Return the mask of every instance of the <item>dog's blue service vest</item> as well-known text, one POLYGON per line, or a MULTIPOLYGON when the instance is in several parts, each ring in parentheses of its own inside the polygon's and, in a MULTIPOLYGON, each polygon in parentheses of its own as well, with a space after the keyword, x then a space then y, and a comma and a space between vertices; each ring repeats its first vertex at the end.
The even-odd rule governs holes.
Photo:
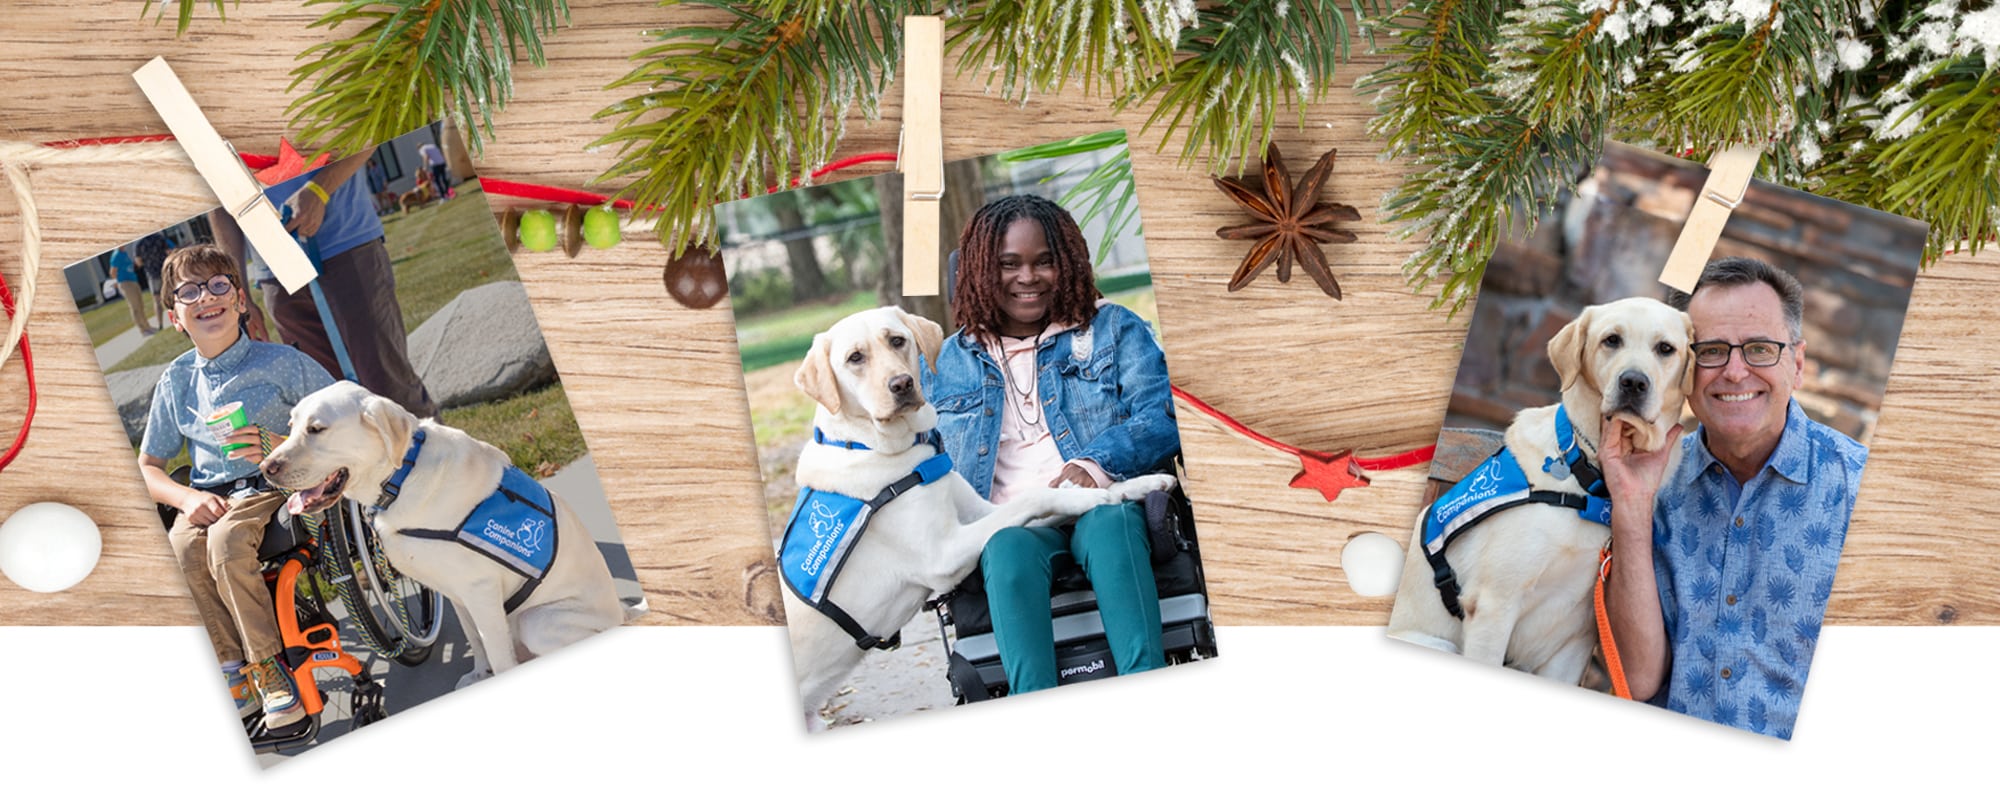
MULTIPOLYGON (((899 634, 884 638, 871 634, 827 597, 852 548, 865 532, 869 520, 884 506, 908 490, 943 479, 952 469, 950 458, 941 451, 941 441, 934 431, 918 438, 918 442, 930 444, 938 452, 918 465, 915 470, 868 500, 808 487, 801 487, 778 553, 785 584, 794 595, 841 626, 862 649, 893 648, 900 644, 899 634)), ((829 439, 815 427, 813 442, 855 450, 870 450, 864 443, 829 439)))
POLYGON ((1611 503, 1600 471, 1584 455, 1564 408, 1558 405, 1555 426, 1561 457, 1545 457, 1541 469, 1562 481, 1574 475, 1589 495, 1533 488, 1515 457, 1504 445, 1425 509, 1421 547, 1434 572, 1434 583, 1447 610, 1456 618, 1464 618, 1455 574, 1445 557, 1445 549, 1456 539, 1487 518, 1511 508, 1538 503, 1575 509, 1586 519, 1610 526, 1611 503))
MULTIPOLYGON (((495 491, 479 503, 455 529, 408 528, 397 531, 401 535, 424 539, 455 540, 528 579, 505 603, 505 610, 510 614, 532 594, 553 563, 558 548, 554 498, 539 482, 517 467, 507 466, 495 491)), ((425 431, 418 429, 400 467, 382 485, 382 494, 370 509, 371 516, 389 508, 400 493, 403 482, 411 472, 425 442, 425 431)))

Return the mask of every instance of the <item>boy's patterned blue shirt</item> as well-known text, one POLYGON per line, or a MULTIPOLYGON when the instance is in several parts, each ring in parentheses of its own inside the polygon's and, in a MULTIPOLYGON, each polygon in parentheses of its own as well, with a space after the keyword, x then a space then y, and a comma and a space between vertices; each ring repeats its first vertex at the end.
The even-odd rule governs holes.
POLYGON ((258 465, 242 459, 227 459, 204 420, 219 405, 241 401, 248 422, 279 435, 287 433, 291 408, 306 396, 334 382, 331 376, 315 360, 287 345, 253 341, 245 336, 210 360, 191 349, 167 365, 156 384, 140 448, 142 453, 163 459, 173 458, 185 445, 191 454, 191 485, 208 488, 258 473, 258 465))
POLYGON ((1655 567, 1672 659, 1668 683, 1652 703, 1711 721, 1785 739, 1791 737, 1867 454, 1867 447, 1807 417, 1795 399, 1789 405, 1785 431, 1769 460, 1747 484, 1741 485, 1705 447, 1706 428, 1682 439, 1682 460, 1665 481, 1656 502, 1654 525, 1655 567))

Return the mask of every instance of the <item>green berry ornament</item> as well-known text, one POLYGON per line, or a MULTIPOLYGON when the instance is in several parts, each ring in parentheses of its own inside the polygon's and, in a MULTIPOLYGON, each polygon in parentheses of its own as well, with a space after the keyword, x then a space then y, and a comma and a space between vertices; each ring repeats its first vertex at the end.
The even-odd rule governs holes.
POLYGON ((518 237, 522 246, 534 252, 546 252, 555 249, 558 239, 555 217, 547 210, 536 209, 522 213, 518 225, 518 237))
POLYGON ((608 203, 589 210, 584 216, 582 227, 582 234, 585 242, 595 249, 610 249, 621 242, 620 219, 618 214, 608 203))

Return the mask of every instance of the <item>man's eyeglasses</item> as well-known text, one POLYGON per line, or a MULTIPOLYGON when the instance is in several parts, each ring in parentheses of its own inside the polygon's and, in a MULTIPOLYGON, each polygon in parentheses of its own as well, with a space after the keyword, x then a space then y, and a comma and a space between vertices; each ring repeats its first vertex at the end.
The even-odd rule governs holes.
POLYGON ((199 301, 205 292, 220 297, 227 297, 235 288, 233 277, 225 275, 215 275, 205 283, 186 282, 176 287, 173 293, 176 300, 183 304, 191 304, 199 301))
POLYGON ((1696 343, 1690 346, 1696 365, 1703 368, 1720 368, 1727 365, 1734 350, 1742 349, 1744 364, 1754 367, 1769 367, 1778 363, 1787 344, 1782 342, 1763 340, 1751 340, 1738 345, 1720 341, 1712 341, 1696 343))

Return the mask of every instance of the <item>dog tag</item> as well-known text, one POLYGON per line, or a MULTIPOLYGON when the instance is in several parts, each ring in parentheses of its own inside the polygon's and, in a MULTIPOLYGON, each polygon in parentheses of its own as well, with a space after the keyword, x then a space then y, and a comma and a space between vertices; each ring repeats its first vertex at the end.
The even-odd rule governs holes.
POLYGON ((1571 475, 1571 471, 1565 460, 1550 457, 1545 459, 1543 470, 1559 481, 1567 481, 1571 475))

